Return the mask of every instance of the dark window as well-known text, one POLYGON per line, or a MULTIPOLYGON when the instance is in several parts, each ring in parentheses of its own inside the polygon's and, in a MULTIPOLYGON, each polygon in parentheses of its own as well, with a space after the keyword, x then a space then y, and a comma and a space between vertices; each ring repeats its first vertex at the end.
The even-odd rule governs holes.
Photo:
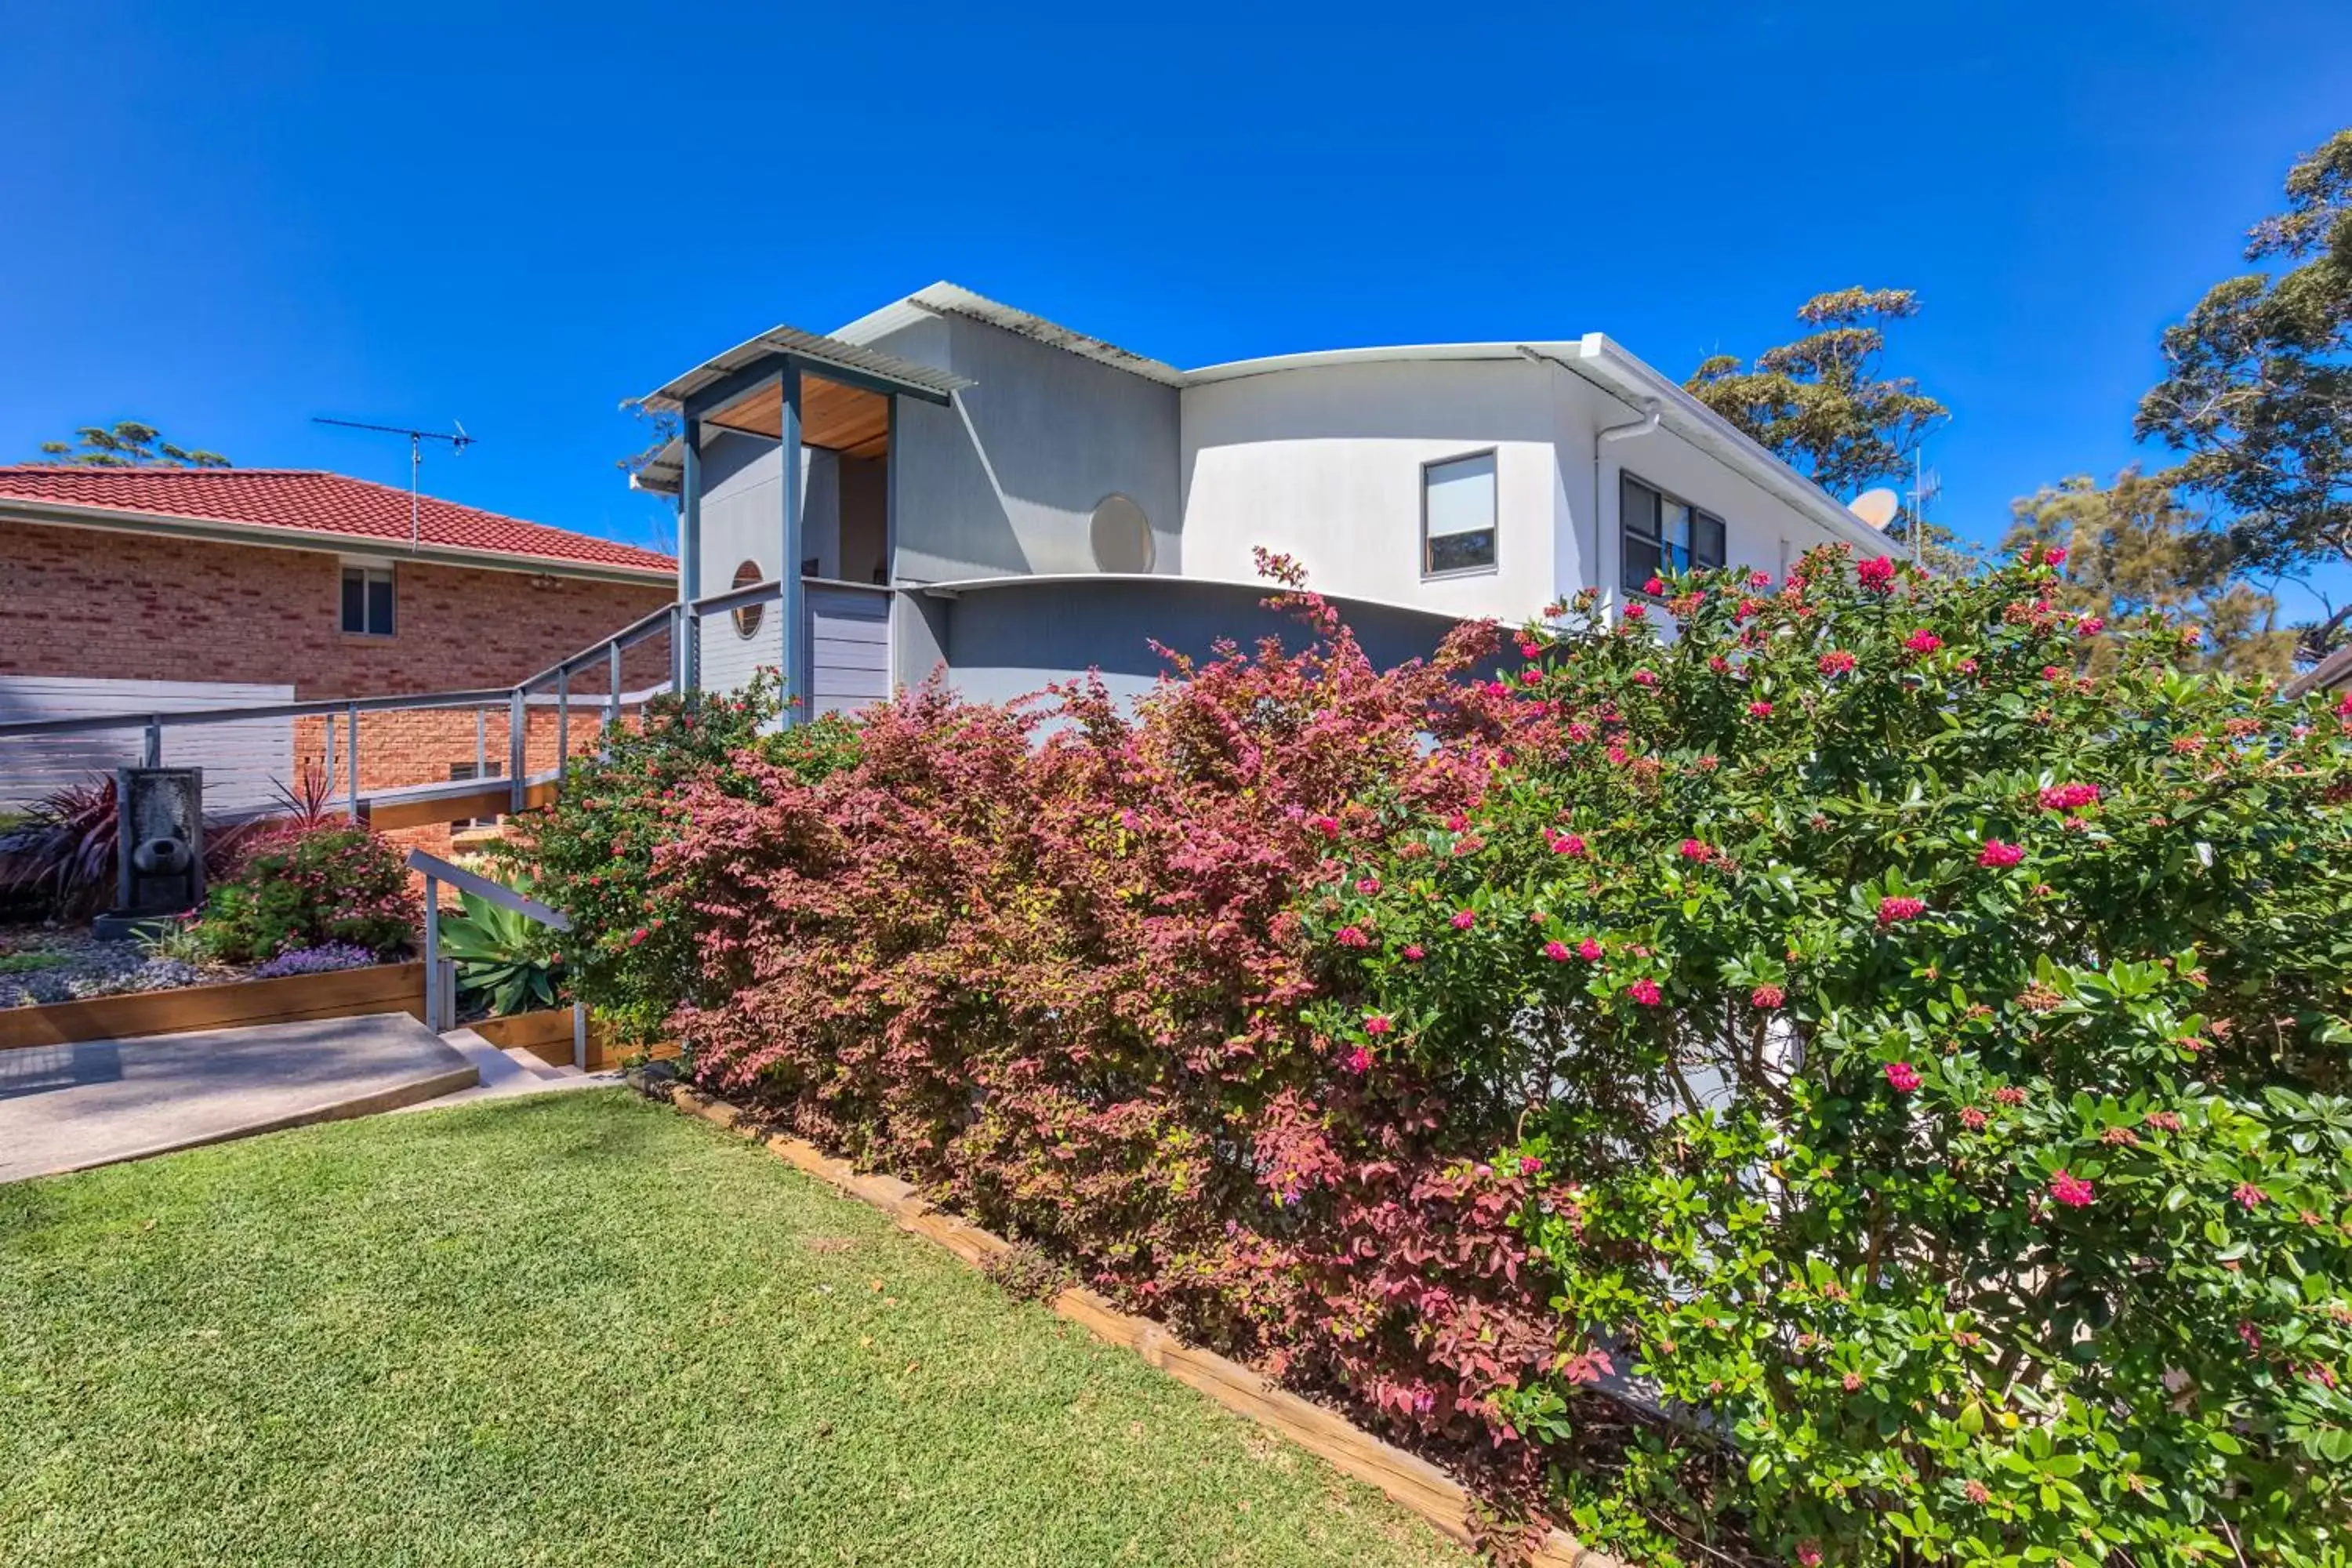
POLYGON ((1496 564, 1496 455, 1491 451, 1429 464, 1423 467, 1424 507, 1423 572, 1425 575, 1493 569, 1496 564))
POLYGON ((1697 509, 1626 473, 1621 477, 1622 587, 1627 593, 1642 593, 1647 580, 1669 571, 1717 568, 1726 563, 1726 526, 1720 518, 1697 509))
POLYGON ((347 634, 383 637, 394 635, 394 596, 393 569, 345 565, 341 573, 341 628, 347 634))

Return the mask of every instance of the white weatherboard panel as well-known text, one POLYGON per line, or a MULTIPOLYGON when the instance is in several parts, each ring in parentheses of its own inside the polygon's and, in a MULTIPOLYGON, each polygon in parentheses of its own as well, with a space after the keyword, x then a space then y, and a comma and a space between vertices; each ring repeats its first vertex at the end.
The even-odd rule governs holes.
MULTIPOLYGON (((0 676, 0 722, 121 714, 141 721, 118 730, 53 736, 16 736, 0 739, 0 810, 19 810, 51 791, 141 761, 145 715, 294 701, 291 684, 129 680, 36 676, 0 676)), ((293 769, 293 721, 283 718, 164 728, 163 763, 204 768, 204 798, 207 814, 268 806, 278 784, 290 781, 293 769)))

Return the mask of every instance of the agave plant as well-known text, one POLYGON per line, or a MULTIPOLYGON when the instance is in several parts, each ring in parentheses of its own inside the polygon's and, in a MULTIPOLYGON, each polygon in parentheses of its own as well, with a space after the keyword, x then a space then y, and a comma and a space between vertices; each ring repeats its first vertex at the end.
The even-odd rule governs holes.
POLYGON ((440 942, 443 952, 456 961, 460 999, 483 1005, 490 1015, 501 1016, 556 1004, 562 958, 551 950, 549 930, 530 919, 469 892, 461 893, 463 914, 441 917, 440 942))

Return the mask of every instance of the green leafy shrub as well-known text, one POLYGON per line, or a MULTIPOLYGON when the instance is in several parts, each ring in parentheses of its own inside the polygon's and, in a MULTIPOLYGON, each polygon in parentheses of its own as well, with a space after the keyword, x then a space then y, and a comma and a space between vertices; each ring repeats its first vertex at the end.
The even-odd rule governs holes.
POLYGON ((856 725, 833 713, 778 732, 769 729, 780 710, 773 678, 763 676, 740 694, 667 697, 651 703, 640 728, 617 730, 604 756, 577 760, 559 801, 520 820, 494 853, 533 879, 537 897, 565 912, 582 936, 566 948, 572 989, 625 1039, 646 1044, 660 1035, 671 1011, 688 996, 698 967, 691 926, 681 896, 664 889, 654 877, 657 852, 677 840, 687 825, 677 810, 677 795, 689 780, 710 780, 718 789, 744 789, 740 760, 762 761, 809 779, 822 778, 855 762, 860 746, 856 725))
POLYGON ((918 690, 867 716, 847 764, 803 778, 746 743, 615 787, 634 861, 627 896, 588 906, 583 942, 618 955, 664 942, 647 1006, 682 996, 698 1076, 1074 1259, 1086 1279, 1461 1458, 1502 1521, 1545 1510, 1646 1563, 2343 1563, 2352 1519, 2352 699, 2280 703, 2272 686, 2182 673, 2183 632, 2159 620, 2121 627, 2114 671, 2079 675, 2076 646, 2109 629, 2058 608, 2052 556, 1956 582, 1830 551, 1779 584, 1724 573, 1657 584, 1678 633, 1664 642, 1637 605, 1612 626, 1581 605, 1519 635, 1520 664, 1484 681, 1371 671, 1328 609, 1307 603, 1325 647, 1221 655, 1128 715, 1084 687, 1020 713, 918 690), (1612 1375, 1664 1415, 1629 1420, 1612 1375))
POLYGON ((348 942, 387 958, 411 947, 418 911, 400 854, 390 842, 366 828, 331 827, 273 837, 247 855, 235 879, 214 887, 200 926, 213 955, 226 962, 241 963, 270 958, 290 950, 348 942))

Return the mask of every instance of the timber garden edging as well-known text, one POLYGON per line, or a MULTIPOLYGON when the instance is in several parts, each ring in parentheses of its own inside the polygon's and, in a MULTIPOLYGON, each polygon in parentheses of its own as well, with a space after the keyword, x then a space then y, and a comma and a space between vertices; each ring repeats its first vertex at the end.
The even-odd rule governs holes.
POLYGON ((46 1005, 0 1009, 0 1050, 112 1038, 128 1038, 226 1027, 403 1012, 421 1019, 425 1016, 425 965, 414 962, 274 978, 239 980, 160 991, 131 993, 46 1005))
MULTIPOLYGON (((1372 1486, 1456 1542, 1467 1543, 1468 1493, 1437 1465, 1393 1447, 1328 1409, 1274 1385, 1258 1373, 1216 1353, 1186 1343, 1160 1324, 1125 1313, 1091 1290, 1072 1287, 1047 1302, 1049 1310, 1108 1343, 1125 1348, 1222 1405, 1279 1434, 1351 1478, 1372 1486)), ((641 1091, 740 1137, 759 1142, 785 1163, 888 1215, 900 1228, 930 1240, 974 1268, 1013 1244, 929 1203, 909 1184, 888 1175, 858 1173, 851 1163, 796 1137, 762 1134, 756 1120, 741 1109, 682 1084, 659 1082, 633 1073, 630 1079, 641 1091)), ((1554 1529, 1529 1559, 1534 1568, 1634 1568, 1615 1557, 1584 1546, 1565 1531, 1554 1529)))

